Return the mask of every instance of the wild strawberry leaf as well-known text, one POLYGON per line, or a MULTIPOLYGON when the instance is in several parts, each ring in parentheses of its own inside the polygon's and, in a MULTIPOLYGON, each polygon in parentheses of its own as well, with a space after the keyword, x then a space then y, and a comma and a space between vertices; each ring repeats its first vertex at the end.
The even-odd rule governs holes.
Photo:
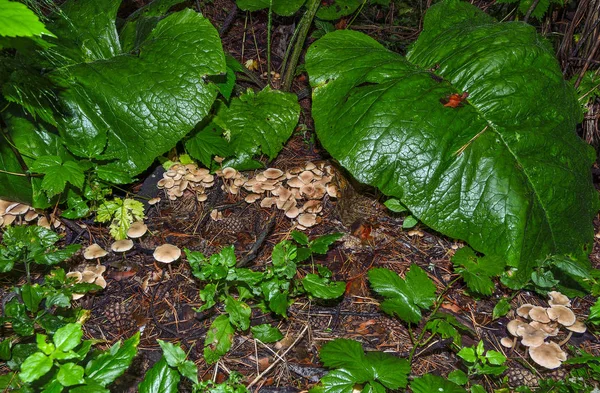
POLYGON ((499 256, 488 256, 478 257, 470 247, 464 247, 456 251, 452 259, 456 271, 465 281, 470 290, 483 295, 490 296, 495 288, 495 285, 491 278, 499 275, 503 272, 505 265, 504 261, 499 256))
POLYGON ((420 321, 421 317, 421 309, 427 309, 432 306, 435 298, 436 287, 421 268, 413 264, 407 274, 405 279, 400 278, 396 273, 388 269, 380 268, 374 268, 368 271, 369 281, 373 290, 385 298, 381 305, 381 309, 385 312, 391 315, 396 315, 401 319, 410 323, 416 323, 420 321))
POLYGON ((82 188, 85 178, 84 171, 76 161, 64 161, 58 156, 41 156, 30 165, 30 170, 37 173, 41 173, 45 175, 42 181, 41 186, 49 198, 64 191, 67 183, 69 183, 78 188, 82 188))
POLYGON ((430 227, 451 237, 465 240, 476 250, 486 255, 497 255, 518 270, 509 282, 513 288, 524 285, 539 260, 550 254, 572 254, 582 266, 589 267, 587 257, 593 237, 592 220, 598 206, 598 198, 591 181, 590 166, 594 159, 593 151, 574 132, 580 113, 573 89, 565 82, 551 47, 531 26, 518 22, 498 23, 468 2, 446 0, 432 6, 426 14, 423 31, 406 58, 388 50, 366 35, 348 30, 332 32, 315 42, 307 53, 306 65, 313 90, 313 113, 317 135, 327 151, 361 182, 376 186, 384 193, 400 200, 417 219, 430 227), (455 108, 444 106, 443 101, 453 94, 469 93, 466 100, 455 108))
POLYGON ((11 37, 40 37, 43 35, 54 36, 45 27, 34 12, 27 8, 27 6, 18 2, 5 0, 0 0, 0 36, 11 37))

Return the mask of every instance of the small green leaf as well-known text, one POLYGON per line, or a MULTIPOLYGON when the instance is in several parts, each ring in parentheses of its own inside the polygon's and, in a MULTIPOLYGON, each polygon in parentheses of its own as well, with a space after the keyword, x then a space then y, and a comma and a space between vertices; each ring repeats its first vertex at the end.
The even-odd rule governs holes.
POLYGON ((467 393, 465 389, 453 382, 445 379, 441 377, 430 374, 427 374, 423 376, 416 378, 410 383, 410 387, 414 393, 467 393))
POLYGON ((360 343, 356 341, 348 339, 336 339, 323 345, 319 352, 319 357, 324 366, 331 368, 348 368, 348 367, 362 362, 364 357, 364 352, 360 343))
POLYGON ((229 351, 232 344, 233 336, 235 330, 229 321, 229 317, 224 314, 217 317, 213 322, 208 330, 204 344, 204 355, 205 359, 208 364, 213 364, 217 362, 219 358, 229 351))
POLYGON ((385 201, 384 204, 387 208, 393 212, 398 213, 408 211, 407 207, 403 205, 400 201, 400 200, 393 198, 392 198, 385 201))
POLYGON ((499 257, 478 257, 472 249, 468 247, 464 247, 456 251, 452 259, 456 272, 460 274, 465 281, 470 290, 483 295, 491 295, 495 287, 494 283, 491 278, 499 275, 503 272, 505 265, 504 261, 499 257))
POLYGON ((239 301, 230 296, 227 296, 224 301, 225 305, 225 310, 229 315, 229 320, 233 325, 241 330, 248 330, 250 323, 251 308, 245 302, 239 301))
POLYGON ((42 22, 38 19, 37 15, 23 4, 14 1, 0 0, 0 36, 11 37, 40 37, 44 35, 55 37, 51 32, 47 30, 42 22))
POLYGON ((499 318, 507 314, 510 310, 510 304, 506 298, 501 298, 494 307, 493 309, 492 316, 494 320, 499 318))
POLYGON ((55 350, 55 346, 51 343, 46 342, 46 340, 48 336, 46 335, 40 334, 36 334, 36 344, 39 350, 43 352, 43 353, 47 355, 51 355, 55 350))
POLYGON ((37 173, 41 173, 45 175, 42 181, 41 186, 48 196, 50 198, 57 194, 61 193, 66 188, 66 183, 70 183, 81 190, 85 179, 83 169, 74 161, 67 161, 63 163, 62 158, 58 156, 41 156, 30 166, 30 170, 37 173))
POLYGON ((475 384, 471 386, 470 391, 472 393, 486 393, 486 391, 484 387, 480 385, 476 384, 475 384))
POLYGON ((345 290, 345 282, 341 281, 331 281, 327 278, 321 277, 316 274, 307 274, 305 278, 302 281, 303 286, 308 293, 316 298, 325 299, 334 299, 343 295, 345 290))
POLYGON ((262 325, 251 326, 251 331, 254 338, 259 340, 265 343, 269 343, 276 342, 282 339, 283 335, 280 330, 276 327, 274 327, 269 324, 260 324, 262 325))
POLYGON ((470 363, 474 363, 477 361, 477 357, 474 349, 470 347, 463 347, 457 354, 459 357, 466 361, 470 363))
POLYGON ((477 356, 481 358, 484 353, 485 350, 483 341, 481 339, 478 343, 476 348, 476 352, 477 356))
POLYGON ((594 304, 590 307, 589 315, 587 321, 588 322, 593 324, 596 325, 600 324, 600 298, 598 298, 594 304))
POLYGON ((144 380, 139 384, 139 393, 178 393, 178 385, 180 378, 179 373, 174 369, 169 367, 165 359, 161 358, 146 374, 144 380))
MULTIPOLYGON (((12 341, 10 338, 6 338, 0 342, 0 360, 8 361, 11 357, 11 353, 12 341)), ((262 326, 264 325, 259 325, 262 326)))
POLYGON ((177 345, 158 339, 157 341, 162 349, 164 358, 170 366, 175 368, 186 360, 186 355, 184 351, 177 345))
POLYGON ((408 229, 412 228, 418 224, 418 219, 411 215, 405 217, 403 223, 402 228, 404 229, 408 229))
POLYGON ((79 384, 83 384, 85 381, 83 377, 84 373, 84 369, 80 366, 73 363, 66 363, 61 365, 56 376, 57 380, 59 381, 62 386, 70 386, 79 384))
POLYGON ((55 345, 57 350, 61 351, 66 352, 73 349, 80 344, 83 333, 81 325, 77 323, 70 323, 59 329, 55 333, 53 337, 53 341, 55 345))
POLYGON ((501 353, 497 351, 493 350, 488 350, 490 351, 487 351, 485 356, 489 363, 493 365, 503 365, 506 361, 507 360, 505 356, 501 353))
POLYGON ((189 360, 185 360, 185 361, 178 365, 177 368, 180 374, 185 377, 189 379, 196 384, 198 384, 198 370, 194 362, 193 362, 189 360))
POLYGON ((34 381, 38 379, 47 373, 51 369, 53 364, 52 359, 41 352, 36 352, 28 357, 21 366, 21 371, 19 375, 20 379, 24 381, 29 383, 34 381))
POLYGON ((210 283, 212 284, 206 284, 204 288, 199 291, 199 295, 204 304, 200 307, 198 309, 199 312, 209 309, 216 304, 215 298, 217 285, 210 283))
POLYGON ((20 290, 23 301, 25 305, 29 311, 35 313, 38 311, 38 307, 44 295, 44 289, 38 284, 23 284, 20 290))
POLYGON ((329 247, 336 241, 344 235, 341 233, 334 233, 332 234, 320 236, 310 242, 310 250, 314 253, 325 255, 329 251, 329 247))
POLYGON ((303 245, 305 246, 309 244, 309 240, 308 236, 305 233, 295 230, 291 232, 291 236, 298 244, 303 245))
POLYGON ((457 369, 448 374, 448 380, 452 381, 458 385, 465 385, 468 381, 468 377, 466 373, 461 370, 457 369))
POLYGON ((286 291, 280 292, 275 293, 268 301, 269 309, 275 313, 287 318, 287 309, 290 303, 289 297, 289 293, 286 289, 286 291))

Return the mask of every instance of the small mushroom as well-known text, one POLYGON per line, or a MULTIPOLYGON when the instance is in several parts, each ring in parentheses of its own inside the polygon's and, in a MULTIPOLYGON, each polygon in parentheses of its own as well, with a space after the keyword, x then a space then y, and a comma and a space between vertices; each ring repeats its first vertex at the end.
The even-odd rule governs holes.
POLYGON ((30 206, 24 204, 16 203, 7 208, 5 212, 5 214, 10 215, 15 215, 13 216, 21 215, 26 213, 31 209, 30 206))
POLYGON ((299 224, 304 227, 307 228, 314 226, 316 223, 316 214, 311 214, 306 213, 299 215, 297 219, 299 224))
POLYGON ((575 333, 584 333, 587 329, 585 323, 584 323, 581 321, 577 320, 575 323, 569 326, 566 326, 566 329, 575 333))
POLYGON ((576 317, 574 313, 567 307, 560 305, 555 305, 547 309, 547 313, 550 319, 559 323, 564 326, 569 326, 573 325, 576 321, 576 317))
POLYGON ((225 179, 231 179, 235 177, 237 173, 237 169, 236 171, 235 169, 230 167, 223 168, 222 173, 222 174, 225 179))
POLYGON ((550 319, 545 308, 539 306, 535 306, 530 309, 529 313, 529 317, 534 321, 536 321, 542 323, 549 323, 550 319))
POLYGON ((540 346, 548 335, 544 331, 536 329, 529 324, 525 324, 518 327, 516 331, 518 336, 522 337, 521 343, 525 346, 532 347, 540 346))
POLYGON ((513 347, 515 343, 515 339, 514 338, 512 339, 508 337, 503 337, 500 341, 501 345, 507 348, 511 348, 513 347))
POLYGON ((518 336, 517 331, 517 330, 519 326, 527 324, 527 323, 521 320, 517 319, 513 320, 511 320, 507 325, 507 329, 509 333, 513 336, 518 336))
POLYGON ((547 295, 551 298, 548 302, 551 306, 558 305, 569 307, 571 306, 571 302, 569 298, 561 293, 557 291, 550 291, 547 295))
POLYGON ((262 197, 258 194, 250 193, 252 194, 248 194, 245 198, 245 201, 248 203, 253 203, 257 201, 257 200, 261 198, 262 197))
POLYGON ((263 175, 268 179, 277 179, 283 175, 284 175, 284 172, 276 168, 267 168, 264 172, 263 170, 263 175))
POLYGON ((548 336, 554 336, 558 335, 559 331, 559 329, 556 323, 542 323, 537 321, 533 321, 529 323, 532 327, 533 327, 539 330, 541 330, 548 334, 548 336))
POLYGON ((111 246, 111 250, 114 252, 125 252, 130 250, 133 246, 133 241, 129 239, 125 239, 123 240, 119 240, 114 242, 111 246))
POLYGON ((169 244, 163 244, 155 249, 153 255, 155 260, 159 262, 166 263, 170 263, 180 258, 181 254, 181 250, 177 246, 169 244))
POLYGON ((522 305, 516 310, 517 314, 518 315, 524 318, 529 318, 529 314, 530 310, 534 307, 534 305, 527 303, 522 305))
POLYGON ((143 236, 147 231, 148 229, 146 225, 141 221, 137 221, 133 223, 132 223, 129 228, 127 232, 127 236, 130 238, 139 238, 143 236))
POLYGON ((86 248, 84 251, 84 258, 89 260, 90 259, 94 259, 101 258, 107 255, 109 253, 103 249, 99 245, 94 243, 86 248))
POLYGON ((555 369, 561 366, 562 362, 566 360, 567 356, 565 352, 563 352, 559 345, 553 342, 547 342, 549 343, 544 343, 539 346, 529 348, 529 354, 532 360, 541 366, 550 369, 555 369))

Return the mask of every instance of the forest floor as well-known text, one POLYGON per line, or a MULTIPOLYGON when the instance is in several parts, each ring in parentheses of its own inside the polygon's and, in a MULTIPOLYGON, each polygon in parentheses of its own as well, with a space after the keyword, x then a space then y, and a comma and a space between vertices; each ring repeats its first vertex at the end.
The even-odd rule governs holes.
MULTIPOLYGON (((253 387, 262 392, 299 392, 311 387, 327 372, 319 363, 318 350, 325 343, 336 338, 348 338, 360 341, 366 350, 381 350, 406 358, 413 345, 407 325, 381 312, 379 300, 369 288, 366 273, 371 267, 386 267, 403 276, 411 264, 420 265, 444 295, 440 311, 454 316, 465 328, 462 346, 472 346, 482 339, 486 348, 501 351, 508 357, 512 381, 523 382, 516 374, 534 380, 546 374, 541 369, 537 375, 529 370, 535 368, 521 352, 508 350, 500 345, 500 338, 507 336, 506 325, 517 307, 525 303, 547 306, 547 299, 526 291, 516 294, 499 285, 492 296, 479 299, 468 295, 464 283, 456 279, 450 259, 462 243, 443 236, 419 224, 410 230, 403 229, 404 216, 390 212, 382 203, 383 197, 374 190, 354 184, 315 142, 309 110, 310 96, 300 100, 303 111, 299 127, 278 157, 268 166, 285 170, 310 162, 327 164, 336 167, 334 181, 342 191, 339 198, 324 197, 320 223, 304 231, 310 237, 338 232, 343 234, 326 255, 316 256, 314 261, 333 270, 333 279, 347 282, 345 295, 335 302, 324 302, 302 297, 290 306, 287 320, 253 311, 252 324, 270 322, 284 332, 284 339, 274 344, 265 344, 255 341, 250 334, 236 333, 232 349, 215 365, 207 365, 202 356, 206 332, 215 314, 199 313, 193 310, 201 305, 199 281, 192 276, 188 262, 181 260, 167 267, 157 264, 152 255, 155 246, 167 243, 209 254, 233 243, 238 260, 252 254, 251 267, 259 268, 268 264, 273 246, 289 237, 296 224, 277 209, 260 208, 259 203, 244 203, 245 191, 238 195, 225 194, 217 184, 209 190, 207 202, 199 202, 190 190, 173 202, 163 196, 161 203, 147 208, 145 221, 151 233, 140 240, 132 250, 122 255, 111 254, 100 262, 106 266, 107 289, 77 301, 83 308, 91 310, 91 317, 84 326, 86 338, 106 339, 106 347, 141 330, 140 351, 132 369, 115 383, 115 391, 131 392, 147 370, 162 354, 156 339, 178 342, 198 366, 203 379, 224 380, 231 370, 241 372, 246 384, 256 380, 253 387), (501 298, 510 299, 511 310, 507 316, 493 320, 491 311, 501 298), (222 213, 224 219, 216 222, 209 217, 214 208, 222 213)), ((251 21, 241 10, 223 37, 224 47, 239 60, 260 59, 259 63, 266 71, 266 13, 256 13, 251 21)), ((414 358, 412 371, 415 376, 430 373, 444 376, 458 367, 459 361, 449 340, 433 340, 428 347, 419 349, 414 358)), ((85 230, 73 231, 78 228, 67 224, 65 238, 81 243, 84 248, 94 242, 109 250, 112 240, 106 227, 87 221, 85 230)), ((293 29, 293 19, 280 19, 273 34, 272 59, 276 71, 293 29)), ((202 10, 217 27, 223 24, 233 3, 229 0, 216 0, 202 10)), ((572 336, 568 343, 600 356, 600 344, 594 335, 586 333, 572 336)), ((377 34, 397 34, 409 42, 418 34, 418 27, 376 30, 377 34)), ((585 318, 595 298, 574 299, 572 308, 578 317, 585 318)), ((600 239, 596 240, 591 257, 594 267, 600 267, 600 239)), ((301 76, 295 80, 294 92, 307 88, 307 80, 301 76)), ((73 268, 86 262, 80 252, 72 260, 73 268)), ((299 277, 310 271, 310 264, 299 267, 299 277)), ((491 392, 493 381, 483 379, 479 381, 491 392)), ((412 335, 419 335, 423 324, 412 327, 412 335)), ((146 184, 158 181, 149 175, 146 184)))

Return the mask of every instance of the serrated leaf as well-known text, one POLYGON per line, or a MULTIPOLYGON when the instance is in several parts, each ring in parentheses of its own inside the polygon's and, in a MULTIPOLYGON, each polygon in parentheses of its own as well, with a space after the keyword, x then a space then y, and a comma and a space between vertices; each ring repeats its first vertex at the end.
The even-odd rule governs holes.
POLYGON ((19 374, 20 379, 26 382, 32 382, 40 378, 47 373, 51 369, 53 364, 52 359, 41 352, 36 352, 28 357, 21 366, 21 371, 19 374))
POLYGON ((229 321, 229 317, 224 314, 217 317, 212 323, 206 335, 204 346, 204 358, 208 364, 215 364, 224 354, 228 352, 232 344, 233 336, 235 330, 229 321))
POLYGON ((331 368, 346 368, 361 363, 364 357, 364 352, 360 343, 356 341, 348 339, 336 339, 323 345, 319 352, 319 357, 324 366, 331 368))
POLYGON ((291 232, 291 236, 298 244, 303 245, 305 246, 309 244, 309 239, 307 235, 302 232, 295 230, 291 232))
POLYGON ((511 287, 519 287, 527 282, 537 260, 551 254, 572 254, 576 260, 585 260, 593 237, 592 220, 597 210, 598 198, 591 182, 590 170, 593 154, 574 132, 580 113, 573 91, 564 80, 552 49, 531 27, 521 23, 498 23, 468 2, 443 0, 428 9, 423 31, 406 58, 387 50, 374 40, 358 32, 340 31, 330 33, 314 43, 307 53, 306 64, 313 90, 313 112, 316 132, 325 149, 361 182, 379 187, 384 194, 400 199, 418 219, 426 225, 451 237, 465 240, 482 254, 501 256, 510 266, 519 267, 511 287), (444 106, 443 101, 451 95, 469 92, 468 99, 459 107, 444 106))
POLYGON ((254 338, 259 340, 265 343, 270 343, 278 341, 282 339, 283 335, 280 330, 276 327, 274 327, 269 324, 260 324, 262 325, 251 326, 251 331, 254 338))
POLYGON ((176 369, 171 369, 163 357, 146 373, 144 380, 139 384, 139 393, 177 393, 179 389, 177 389, 180 378, 179 374, 176 369))
POLYGON ((488 352, 487 350, 485 357, 491 365, 501 365, 505 363, 507 359, 503 354, 497 351, 493 350, 489 350, 488 352))
POLYGON ((499 275, 503 272, 505 265, 504 261, 499 257, 490 256, 486 257, 478 257, 472 249, 468 247, 464 247, 456 251, 452 259, 456 272, 460 274, 465 281, 470 290, 483 295, 492 295, 495 285, 491 278, 499 275))
POLYGON ((312 296, 322 299, 334 299, 343 295, 345 291, 346 285, 344 281, 331 281, 330 279, 322 277, 316 274, 307 274, 305 278, 302 280, 302 284, 305 290, 312 296))
POLYGON ((222 136, 222 129, 212 122, 205 127, 194 134, 191 138, 186 141, 185 146, 187 152, 193 157, 201 162, 205 166, 210 169, 213 164, 213 156, 228 157, 233 154, 228 141, 222 136))
POLYGON ((471 363, 475 363, 477 360, 477 356, 474 349, 470 347, 464 347, 457 353, 457 357, 458 356, 464 360, 471 363))
POLYGON ((381 304, 382 310, 392 315, 396 315, 400 318, 407 322, 414 323, 420 321, 421 317, 420 309, 428 309, 433 304, 436 288, 423 270, 416 265, 412 264, 405 280, 402 279, 395 273, 388 269, 378 268, 371 269, 368 273, 369 281, 373 290, 386 298, 381 304))
POLYGON ((130 338, 124 341, 122 346, 120 343, 115 344, 106 352, 91 360, 86 367, 86 377, 93 380, 98 384, 104 387, 113 382, 118 377, 124 373, 130 365, 137 352, 137 348, 140 338, 140 333, 138 332, 130 338))
POLYGON ((83 170, 75 161, 69 161, 63 162, 59 156, 42 156, 35 160, 30 168, 33 172, 45 174, 41 184, 42 189, 46 192, 49 198, 64 191, 67 183, 69 183, 80 189, 83 185, 85 177, 83 170))
POLYGON ((44 25, 39 19, 35 13, 29 9, 25 5, 18 2, 5 0, 0 0, 0 36, 11 37, 32 37, 36 36, 40 37, 43 35, 54 37, 54 35, 46 29, 44 25))
POLYGON ((392 354, 380 352, 368 352, 365 357, 364 362, 372 367, 374 379, 376 380, 389 389, 398 389, 401 387, 406 387, 408 380, 408 375, 411 370, 408 360, 399 358, 392 355, 392 354))

